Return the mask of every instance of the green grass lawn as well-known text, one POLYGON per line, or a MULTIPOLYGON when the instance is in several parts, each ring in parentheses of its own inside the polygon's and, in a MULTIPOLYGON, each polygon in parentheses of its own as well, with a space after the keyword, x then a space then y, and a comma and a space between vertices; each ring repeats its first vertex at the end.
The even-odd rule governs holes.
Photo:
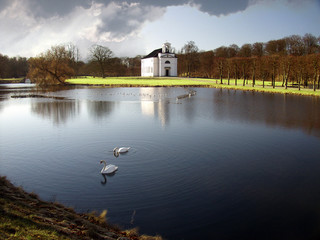
POLYGON ((309 96, 320 96, 320 90, 315 91, 301 87, 299 91, 297 87, 293 87, 292 88, 290 84, 287 89, 281 86, 282 82, 276 82, 276 86, 277 87, 273 88, 270 81, 266 82, 264 88, 262 81, 256 80, 255 87, 252 87, 252 80, 247 80, 245 86, 243 86, 243 80, 238 80, 235 86, 235 80, 231 79, 228 86, 228 80, 223 78, 223 84, 220 83, 220 79, 185 78, 157 78, 135 77, 112 77, 108 78, 90 77, 80 77, 82 78, 69 79, 65 82, 72 84, 94 85, 98 85, 116 87, 206 87, 232 89, 236 89, 248 91, 253 91, 268 92, 286 94, 311 95, 309 96))
POLYGON ((201 86, 210 85, 206 82, 197 82, 193 80, 190 80, 186 78, 154 78, 132 77, 114 77, 106 78, 80 77, 82 78, 68 79, 66 82, 73 84, 97 85, 104 85, 113 86, 117 85, 122 86, 137 86, 135 87, 152 86, 154 87, 159 86, 201 86))
POLYGON ((6 82, 7 80, 8 84, 10 82, 19 82, 23 80, 25 78, 21 77, 23 78, 0 78, 0 81, 6 82))

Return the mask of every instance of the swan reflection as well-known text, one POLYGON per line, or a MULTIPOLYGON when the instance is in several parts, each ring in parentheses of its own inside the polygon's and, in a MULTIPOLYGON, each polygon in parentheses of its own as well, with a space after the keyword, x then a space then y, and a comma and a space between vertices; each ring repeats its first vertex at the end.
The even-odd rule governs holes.
POLYGON ((101 173, 102 177, 103 177, 103 181, 99 182, 102 184, 100 185, 106 185, 107 183, 107 175, 109 177, 113 177, 115 174, 115 172, 110 174, 105 174, 101 173))
POLYGON ((105 181, 101 181, 101 184, 104 185, 107 183, 107 179, 105 175, 106 174, 100 174, 103 176, 104 180, 105 181))

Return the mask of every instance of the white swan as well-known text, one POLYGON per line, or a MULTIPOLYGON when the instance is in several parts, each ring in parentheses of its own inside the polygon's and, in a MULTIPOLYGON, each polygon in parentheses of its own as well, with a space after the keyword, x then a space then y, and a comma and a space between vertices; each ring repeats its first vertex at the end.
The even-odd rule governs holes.
POLYGON ((131 147, 121 147, 119 148, 117 147, 113 149, 114 154, 115 152, 118 153, 123 153, 128 152, 131 147))
POLYGON ((100 163, 100 164, 104 163, 104 166, 101 171, 102 174, 109 174, 115 172, 118 168, 119 167, 111 164, 107 165, 106 166, 106 162, 105 160, 101 160, 100 163))

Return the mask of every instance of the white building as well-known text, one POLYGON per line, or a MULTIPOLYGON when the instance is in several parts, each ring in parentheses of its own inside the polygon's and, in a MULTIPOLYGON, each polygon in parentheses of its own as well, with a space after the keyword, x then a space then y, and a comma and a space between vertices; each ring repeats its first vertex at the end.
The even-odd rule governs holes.
POLYGON ((141 60, 141 76, 146 77, 162 77, 177 76, 177 58, 173 52, 172 54, 171 44, 167 42, 163 44, 162 48, 158 49, 155 50, 143 58, 141 60))

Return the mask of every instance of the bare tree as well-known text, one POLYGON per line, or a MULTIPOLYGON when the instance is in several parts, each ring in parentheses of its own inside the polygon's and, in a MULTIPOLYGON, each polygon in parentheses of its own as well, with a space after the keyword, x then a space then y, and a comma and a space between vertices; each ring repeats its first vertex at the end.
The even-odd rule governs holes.
POLYGON ((286 48, 287 44, 286 39, 280 39, 278 40, 272 40, 268 41, 265 45, 265 50, 268 55, 285 55, 286 53, 286 48))
POLYGON ((38 57, 32 58, 29 59, 29 69, 28 76, 32 79, 38 84, 41 85, 64 84, 66 79, 74 75, 74 71, 70 65, 70 57, 69 53, 63 45, 54 46, 49 50, 45 53, 40 54, 38 57))
POLYGON ((231 70, 232 66, 232 59, 230 58, 228 59, 226 59, 226 63, 227 73, 228 85, 230 85, 230 75, 232 68, 231 70))
POLYGON ((272 87, 275 88, 276 83, 276 79, 278 67, 279 57, 275 55, 271 56, 270 56, 269 60, 270 60, 271 73, 272 87))
POLYGON ((252 87, 256 86, 255 85, 256 75, 257 61, 257 57, 252 57, 252 65, 251 63, 252 71, 252 87))
POLYGON ((280 64, 282 72, 282 76, 283 80, 282 82, 282 86, 286 86, 285 87, 286 90, 288 86, 288 82, 290 71, 292 68, 293 56, 289 56, 291 55, 287 56, 283 56, 280 60, 280 64))
POLYGON ((185 56, 185 60, 186 66, 187 76, 190 77, 190 73, 194 70, 199 62, 199 57, 198 55, 199 49, 196 45, 194 41, 188 41, 181 50, 181 54, 182 52, 185 56))
POLYGON ((220 47, 215 49, 214 52, 214 53, 216 57, 228 58, 229 56, 228 52, 228 48, 224 46, 222 46, 220 47))
POLYGON ((245 82, 247 78, 248 80, 248 70, 250 62, 249 59, 251 58, 239 58, 239 62, 241 65, 241 69, 243 81, 243 86, 245 86, 245 82))
POLYGON ((219 58, 218 62, 219 74, 220 80, 220 84, 223 84, 223 72, 225 63, 225 59, 223 58, 219 58))
POLYGON ((259 65, 258 66, 260 79, 262 80, 263 88, 265 87, 265 82, 270 74, 269 71, 269 59, 270 57, 268 56, 266 56, 262 58, 259 58, 259 63, 258 61, 259 65))
POLYGON ((305 54, 312 54, 317 52, 319 47, 317 43, 317 38, 311 34, 308 34, 308 33, 304 35, 303 39, 305 50, 305 54))
POLYGON ((304 49, 304 43, 302 37, 298 35, 293 35, 286 38, 285 37, 286 43, 287 53, 290 55, 298 56, 302 56, 303 55, 305 50, 304 49))
POLYGON ((75 73, 75 75, 78 75, 80 66, 80 57, 81 59, 80 51, 78 47, 72 43, 68 43, 67 45, 66 43, 66 50, 68 53, 70 60, 71 67, 74 69, 75 73))
POLYGON ((233 58, 231 57, 235 57, 237 56, 240 49, 239 49, 238 45, 234 44, 233 44, 229 46, 228 49, 228 57, 233 58))
POLYGON ((93 45, 90 49, 90 61, 91 61, 98 64, 100 68, 101 75, 104 79, 105 77, 105 70, 106 66, 111 58, 113 57, 113 52, 107 47, 99 45, 93 45))
POLYGON ((264 44, 261 42, 257 42, 253 44, 252 47, 252 55, 258 57, 262 57, 264 54, 264 44))
POLYGON ((239 76, 239 58, 232 58, 232 65, 234 74, 235 84, 236 85, 237 85, 237 81, 239 76))
POLYGON ((313 84, 313 89, 315 92, 318 87, 319 89, 320 73, 320 54, 312 54, 307 56, 307 61, 310 66, 309 69, 311 70, 310 72, 314 74, 312 74, 313 84))
POLYGON ((205 77, 209 78, 213 76, 214 66, 215 59, 213 51, 206 51, 208 52, 204 52, 200 53, 199 59, 200 61, 200 68, 201 74, 204 78, 205 77))
POLYGON ((252 53, 252 45, 250 44, 246 44, 242 45, 242 46, 239 51, 238 56, 243 57, 251 57, 252 53))

